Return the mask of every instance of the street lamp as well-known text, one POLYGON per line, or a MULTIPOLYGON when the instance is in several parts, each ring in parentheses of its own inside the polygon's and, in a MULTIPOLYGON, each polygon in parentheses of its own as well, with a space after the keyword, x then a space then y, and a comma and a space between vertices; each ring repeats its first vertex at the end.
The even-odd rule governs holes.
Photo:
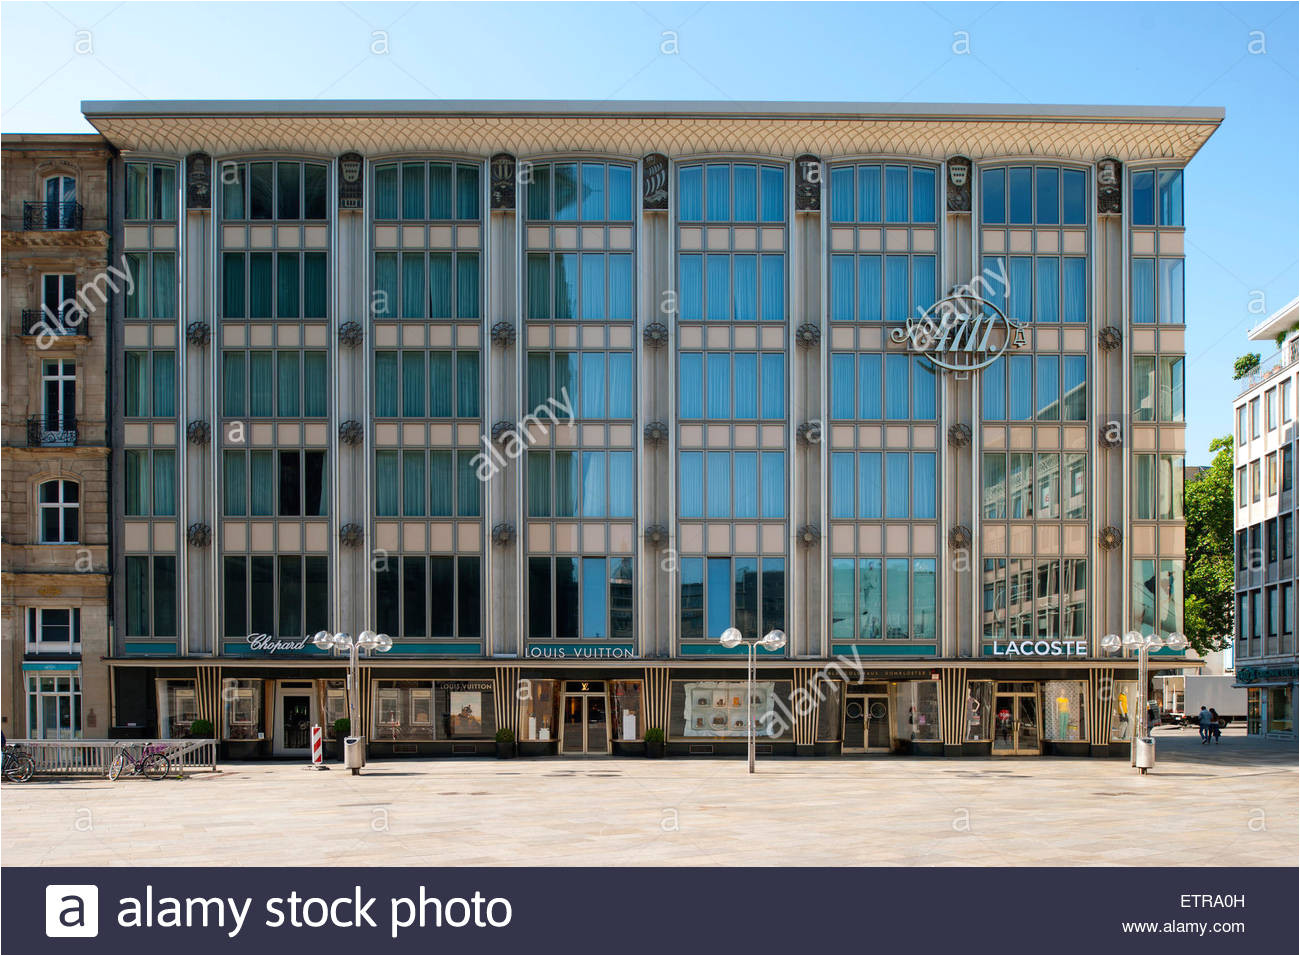
POLYGON ((719 638, 720 643, 724 648, 732 649, 742 644, 746 644, 748 656, 746 690, 747 712, 747 738, 748 772, 752 774, 755 770, 755 729, 753 715, 753 694, 755 674, 756 649, 760 646, 769 651, 777 651, 785 647, 787 640, 786 635, 781 629, 773 629, 761 638, 746 639, 736 627, 728 627, 719 638))
MULTIPOLYGON (((313 642, 320 650, 347 652, 349 656, 349 667, 346 687, 349 718, 349 736, 360 739, 360 731, 358 696, 359 678, 359 651, 364 650, 371 653, 387 652, 392 646, 392 639, 387 635, 364 630, 354 639, 350 634, 343 632, 333 633, 322 630, 313 635, 313 642)), ((345 763, 356 776, 364 759, 363 753, 355 756, 349 755, 345 746, 345 763)))
POLYGON ((1152 651, 1166 647, 1175 651, 1181 651, 1187 647, 1188 642, 1181 632, 1173 632, 1167 638, 1155 633, 1143 636, 1138 630, 1132 630, 1121 636, 1117 634, 1106 634, 1100 641, 1101 649, 1108 651, 1137 648, 1139 668, 1138 696, 1136 701, 1137 729, 1146 733, 1136 733, 1130 747, 1131 766, 1137 767, 1137 737, 1150 737, 1152 731, 1146 698, 1147 686, 1148 654, 1152 651))

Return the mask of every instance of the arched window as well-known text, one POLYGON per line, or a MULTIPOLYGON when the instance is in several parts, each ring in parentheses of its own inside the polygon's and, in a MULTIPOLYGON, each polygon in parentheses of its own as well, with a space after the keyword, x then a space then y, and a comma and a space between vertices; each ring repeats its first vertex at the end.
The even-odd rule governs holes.
POLYGON ((74 177, 64 174, 55 174, 44 179, 45 195, 44 229, 72 229, 79 228, 77 209, 76 181, 74 177))
POLYGON ((40 543, 66 544, 79 542, 79 484, 73 480, 55 479, 40 483, 39 493, 40 543))

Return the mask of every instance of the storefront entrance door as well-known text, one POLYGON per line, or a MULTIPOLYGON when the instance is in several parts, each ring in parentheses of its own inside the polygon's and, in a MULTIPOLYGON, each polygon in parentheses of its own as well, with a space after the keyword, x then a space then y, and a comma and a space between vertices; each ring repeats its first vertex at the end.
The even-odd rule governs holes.
POLYGON ((890 747, 889 711, 888 694, 851 694, 846 696, 843 744, 843 753, 888 752, 890 747))
POLYGON ((995 730, 992 750, 995 755, 1023 755, 1040 754, 1037 697, 1035 692, 998 693, 995 698, 995 730))
POLYGON ((310 752, 310 729, 315 720, 314 684, 309 681, 281 681, 277 688, 276 701, 276 718, 274 728, 274 751, 278 754, 306 754, 310 752))
POLYGON ((560 752, 564 754, 607 754, 609 750, 609 738, 605 694, 565 694, 563 706, 562 729, 560 752))

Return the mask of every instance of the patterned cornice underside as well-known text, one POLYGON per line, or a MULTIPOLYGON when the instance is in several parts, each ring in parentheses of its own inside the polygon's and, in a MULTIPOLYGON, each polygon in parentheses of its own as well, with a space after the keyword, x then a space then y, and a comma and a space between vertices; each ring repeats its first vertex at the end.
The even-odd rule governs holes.
POLYGON ((1214 131, 1215 123, 1069 120, 863 120, 811 117, 807 119, 768 118, 481 117, 378 116, 344 117, 280 116, 135 118, 100 116, 94 123, 119 149, 179 155, 199 150, 218 155, 265 151, 332 155, 354 149, 370 155, 399 152, 440 152, 487 156, 502 149, 521 156, 586 151, 636 157, 654 151, 673 156, 718 153, 735 153, 792 157, 809 151, 820 156, 895 155, 941 159, 959 153, 975 159, 1037 155, 1090 162, 1109 156, 1124 160, 1166 159, 1186 163, 1214 131))

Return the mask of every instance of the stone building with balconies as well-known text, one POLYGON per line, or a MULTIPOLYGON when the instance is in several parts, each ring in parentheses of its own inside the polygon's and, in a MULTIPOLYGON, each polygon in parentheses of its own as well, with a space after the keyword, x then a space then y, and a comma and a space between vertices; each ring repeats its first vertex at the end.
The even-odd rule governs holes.
POLYGON ((3 438, 3 636, 2 727, 9 738, 107 737, 109 730, 108 682, 103 658, 109 649, 109 437, 107 357, 109 304, 132 284, 111 266, 108 203, 114 151, 99 135, 6 135, 3 140, 3 288, 4 343, 3 438))

